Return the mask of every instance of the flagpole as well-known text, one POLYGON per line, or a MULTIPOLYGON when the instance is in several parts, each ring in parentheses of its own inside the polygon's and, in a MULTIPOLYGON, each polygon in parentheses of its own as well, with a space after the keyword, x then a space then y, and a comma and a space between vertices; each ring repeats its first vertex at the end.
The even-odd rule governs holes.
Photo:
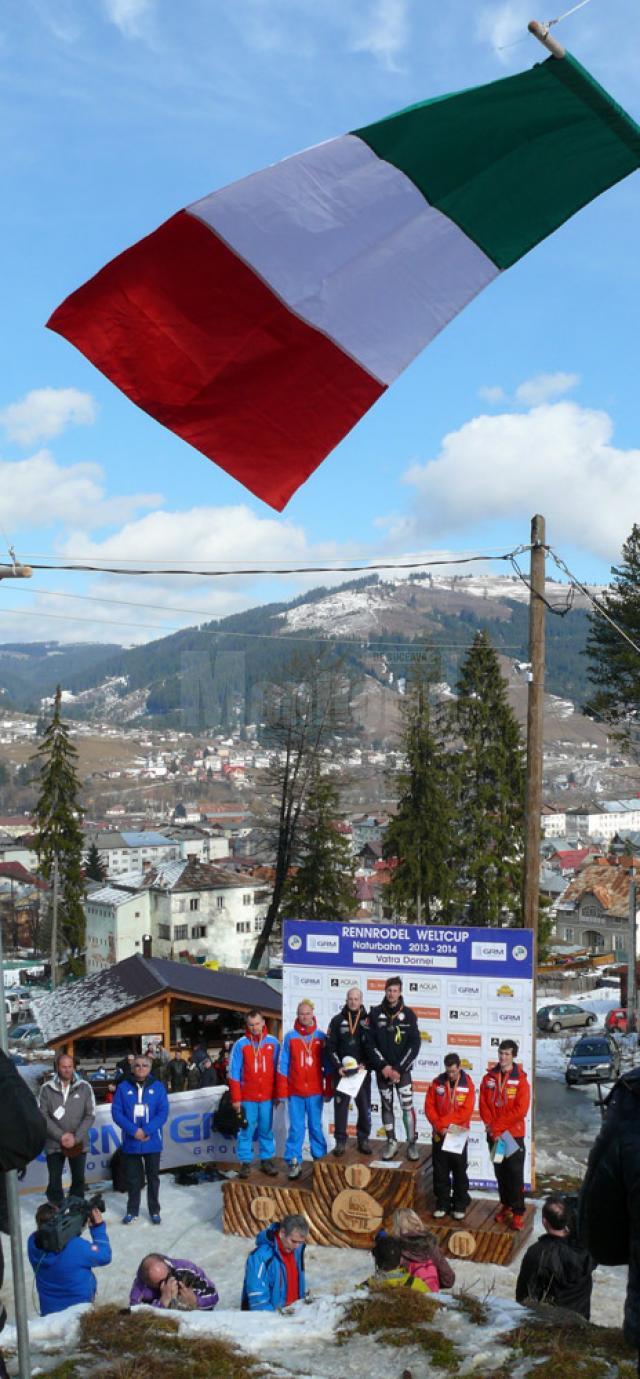
POLYGON ((560 59, 564 58, 566 51, 562 45, 554 38, 550 34, 548 25, 545 25, 536 20, 531 20, 528 25, 528 30, 534 37, 540 41, 555 58, 560 59))

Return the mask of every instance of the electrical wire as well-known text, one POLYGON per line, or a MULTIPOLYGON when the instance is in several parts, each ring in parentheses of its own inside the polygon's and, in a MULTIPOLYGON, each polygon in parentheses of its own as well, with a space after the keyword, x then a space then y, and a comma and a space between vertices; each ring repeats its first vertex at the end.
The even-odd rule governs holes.
POLYGON ((612 617, 600 601, 591 592, 588 587, 574 576, 565 562, 552 548, 547 547, 548 553, 556 565, 569 579, 573 587, 581 592, 590 602, 599 615, 603 617, 633 649, 640 657, 640 647, 612 617))
POLYGON ((379 570, 409 570, 492 561, 510 561, 512 557, 531 549, 526 545, 520 545, 513 551, 494 555, 478 554, 407 561, 374 561, 364 565, 347 565, 329 566, 325 564, 289 567, 254 567, 236 568, 231 572, 227 569, 192 569, 181 567, 132 567, 125 569, 120 567, 81 563, 50 564, 29 562, 31 569, 41 571, 58 571, 135 576, 183 576, 209 578, 228 578, 231 573, 236 576, 291 575, 329 573, 342 573, 360 575, 379 570))

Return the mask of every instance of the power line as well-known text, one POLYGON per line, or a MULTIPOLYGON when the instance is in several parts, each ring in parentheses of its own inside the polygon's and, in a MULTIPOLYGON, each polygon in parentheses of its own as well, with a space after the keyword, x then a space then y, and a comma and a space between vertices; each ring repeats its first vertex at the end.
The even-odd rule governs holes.
POLYGON ((552 548, 547 548, 549 554, 558 568, 567 576, 573 586, 585 595, 599 615, 605 619, 632 648, 640 657, 640 647, 617 622, 613 619, 600 601, 590 592, 589 588, 574 576, 563 559, 554 552, 552 548))
POLYGON ((227 569, 213 569, 177 567, 131 567, 111 566, 82 563, 69 564, 30 563, 32 570, 78 572, 134 576, 183 576, 209 578, 228 578, 231 573, 236 576, 285 575, 340 573, 362 575, 379 570, 409 570, 492 561, 508 561, 531 548, 527 545, 520 545, 512 551, 491 555, 477 554, 407 561, 374 561, 364 565, 330 565, 325 564, 293 567, 252 567, 236 568, 231 572, 227 569))

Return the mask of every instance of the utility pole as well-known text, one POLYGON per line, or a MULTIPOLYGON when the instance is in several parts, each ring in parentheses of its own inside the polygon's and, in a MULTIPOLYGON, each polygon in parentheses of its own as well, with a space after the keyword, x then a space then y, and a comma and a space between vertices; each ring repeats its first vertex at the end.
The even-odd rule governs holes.
MULTIPOLYGON (((6 1194, 8 1221, 11 1244, 12 1269, 18 1352, 18 1371, 19 1379, 31 1379, 31 1365, 28 1326, 28 1314, 18 1190, 17 1172, 15 1169, 4 1173, 6 1194)), ((0 1045, 4 1053, 8 1054, 8 1042, 4 995, 0 1002, 0 1045)), ((2 927, 0 923, 0 973, 4 993, 4 961, 2 935, 2 927)))
POLYGON ((53 864, 52 893, 52 915, 51 938, 51 985, 52 991, 57 985, 57 961, 58 939, 58 858, 55 854, 53 864))
POLYGON ((545 519, 536 514, 531 523, 530 603, 529 608, 529 673, 527 719, 527 758, 526 783, 523 924, 534 931, 534 973, 537 960, 539 906, 539 878, 542 790, 544 679, 545 657, 544 597, 545 585, 545 519))
POLYGON ((0 564, 0 579, 25 578, 30 578, 33 574, 31 567, 14 562, 14 565, 8 565, 0 564))

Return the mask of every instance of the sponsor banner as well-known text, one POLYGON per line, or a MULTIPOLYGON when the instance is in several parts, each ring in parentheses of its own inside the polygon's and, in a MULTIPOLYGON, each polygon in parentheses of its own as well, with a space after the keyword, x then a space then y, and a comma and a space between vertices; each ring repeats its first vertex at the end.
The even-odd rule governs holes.
MULTIPOLYGON (((170 1113, 163 1130, 162 1170, 211 1162, 237 1162, 236 1138, 223 1136, 212 1126, 212 1118, 225 1086, 169 1094, 170 1113)), ((95 1122, 89 1133, 89 1150, 87 1156, 85 1175, 89 1185, 110 1178, 110 1158, 121 1145, 121 1130, 113 1123, 110 1104, 97 1106, 95 1122)), ((45 1153, 29 1164, 25 1177, 20 1184, 20 1192, 45 1191, 48 1179, 45 1153)), ((284 1109, 278 1107, 274 1116, 277 1152, 282 1153, 286 1131, 284 1109)), ((65 1171, 65 1182, 68 1175, 68 1167, 65 1171)))
MULTIPOLYGON (((519 1044, 519 1060, 528 1072, 531 1066, 533 941, 531 931, 385 924, 284 922, 283 1014, 285 1031, 292 1027, 298 1002, 306 997, 313 1001, 319 1028, 325 1030, 331 1018, 344 1004, 349 986, 360 986, 366 1008, 382 1003, 387 976, 395 970, 402 978, 405 1003, 416 1012, 422 1044, 413 1067, 414 1098, 419 1140, 430 1142, 431 1130, 424 1113, 425 1096, 431 1081, 442 1071, 444 1054, 456 1050, 477 1089, 487 1068, 497 1062, 498 1043, 511 1035, 519 1044)), ((474 1120, 470 1140, 470 1180, 473 1186, 496 1186, 482 1123, 474 1120)), ((371 1086, 374 1140, 384 1141, 376 1076, 371 1086)), ((332 1136, 333 1108, 330 1103, 325 1113, 325 1131, 332 1136)), ((401 1139, 404 1133, 399 1106, 396 1101, 396 1132, 401 1139)), ((527 1124, 527 1169, 531 1164, 530 1132, 527 1124)), ((349 1131, 352 1135, 357 1114, 351 1105, 349 1131)))

